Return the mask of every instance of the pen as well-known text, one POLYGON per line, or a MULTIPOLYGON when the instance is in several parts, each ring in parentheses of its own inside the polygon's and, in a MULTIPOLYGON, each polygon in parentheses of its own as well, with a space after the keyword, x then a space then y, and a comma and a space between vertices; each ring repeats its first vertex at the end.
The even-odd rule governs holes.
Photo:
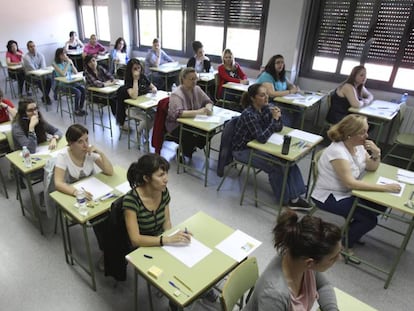
POLYGON ((142 255, 146 258, 150 259, 154 258, 151 256, 146 254, 142 255))
POLYGON ((178 290, 188 297, 190 297, 187 293, 183 292, 174 282, 170 281, 169 282, 170 285, 178 290))
POLYGON ((188 231, 186 226, 185 229, 184 233, 188 234, 188 231))

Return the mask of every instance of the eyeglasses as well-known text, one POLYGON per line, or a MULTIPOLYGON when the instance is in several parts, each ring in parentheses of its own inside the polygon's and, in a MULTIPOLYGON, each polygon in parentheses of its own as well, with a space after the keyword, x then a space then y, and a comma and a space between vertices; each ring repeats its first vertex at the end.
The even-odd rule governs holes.
POLYGON ((26 109, 26 112, 30 113, 38 110, 38 107, 36 107, 32 108, 26 109))

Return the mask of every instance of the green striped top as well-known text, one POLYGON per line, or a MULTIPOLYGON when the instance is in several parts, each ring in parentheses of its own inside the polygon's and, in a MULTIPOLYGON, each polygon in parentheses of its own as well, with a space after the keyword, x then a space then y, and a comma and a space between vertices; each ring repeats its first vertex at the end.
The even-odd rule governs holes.
POLYGON ((156 210, 152 211, 148 210, 144 205, 138 193, 135 189, 130 190, 123 198, 123 210, 128 209, 132 210, 136 212, 139 230, 141 235, 157 236, 163 234, 163 225, 165 221, 165 209, 168 205, 170 201, 170 196, 167 188, 163 191, 160 204, 156 210))

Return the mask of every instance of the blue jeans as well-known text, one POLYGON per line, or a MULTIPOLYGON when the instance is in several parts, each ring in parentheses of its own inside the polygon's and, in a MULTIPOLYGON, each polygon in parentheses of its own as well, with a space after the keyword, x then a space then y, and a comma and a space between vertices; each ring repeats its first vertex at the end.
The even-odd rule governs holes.
MULTIPOLYGON (((356 207, 353 217, 349 226, 348 235, 348 245, 351 249, 355 243, 364 235, 375 227, 377 224, 378 219, 377 218, 378 213, 368 210, 364 208, 356 207)), ((313 200, 317 206, 321 209, 334 214, 347 218, 356 197, 350 197, 342 199, 338 201, 335 198, 331 193, 324 203, 314 199, 313 200)), ((369 201, 363 200, 358 200, 363 204, 382 212, 386 211, 386 207, 379 205, 369 201)))
MULTIPOLYGON (((271 162, 274 157, 259 151, 254 152, 270 159, 266 160, 261 158, 253 157, 251 165, 255 168, 262 170, 268 174, 269 182, 278 202, 280 200, 283 180, 284 168, 271 162)), ((297 198, 306 191, 305 185, 300 171, 296 164, 290 167, 287 179, 287 182, 283 199, 283 204, 287 204, 291 200, 297 198)), ((244 149, 246 150, 233 151, 233 157, 239 161, 247 164, 249 159, 250 149, 244 149)))
POLYGON ((75 111, 79 111, 79 110, 83 109, 85 100, 85 89, 83 85, 79 84, 74 84, 74 85, 69 87, 71 91, 71 93, 75 95, 75 111))

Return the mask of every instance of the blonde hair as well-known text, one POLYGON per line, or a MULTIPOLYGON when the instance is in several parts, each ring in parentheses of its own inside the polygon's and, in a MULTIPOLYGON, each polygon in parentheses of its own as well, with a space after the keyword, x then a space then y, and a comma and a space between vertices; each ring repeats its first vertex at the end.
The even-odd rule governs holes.
POLYGON ((351 136, 354 136, 362 131, 368 119, 364 116, 356 114, 350 114, 345 117, 339 122, 331 127, 327 132, 328 136, 332 141, 337 142, 344 141, 351 136))
POLYGON ((183 68, 180 73, 179 78, 180 84, 183 84, 183 81, 186 76, 190 73, 196 73, 196 70, 192 67, 185 67, 187 68, 183 68))
POLYGON ((232 66, 234 69, 235 61, 234 54, 232 52, 229 48, 227 48, 223 50, 222 57, 222 61, 223 65, 225 63, 224 60, 225 54, 230 54, 232 57, 232 66))

